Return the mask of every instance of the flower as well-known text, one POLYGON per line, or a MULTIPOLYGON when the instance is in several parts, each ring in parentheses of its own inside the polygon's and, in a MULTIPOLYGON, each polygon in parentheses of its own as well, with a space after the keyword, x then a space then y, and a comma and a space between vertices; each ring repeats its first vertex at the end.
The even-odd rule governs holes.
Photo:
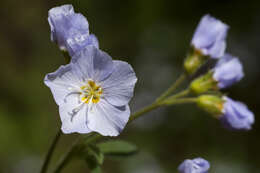
POLYGON ((225 54, 218 62, 216 66, 213 70, 213 77, 218 83, 218 87, 221 88, 225 88, 231 85, 236 82, 240 81, 243 77, 244 76, 243 69, 242 65, 238 58, 232 57, 231 55, 227 54, 225 54))
POLYGON ((232 130, 250 130, 252 125, 254 122, 254 114, 248 109, 246 105, 240 102, 232 100, 232 99, 227 97, 223 97, 223 98, 225 101, 223 109, 223 113, 220 117, 220 120, 224 126, 225 127, 232 130))
POLYGON ((185 160, 185 161, 181 163, 179 167, 178 166, 179 173, 207 173, 210 167, 210 163, 208 161, 201 158, 196 158, 192 160, 188 159, 185 160))
POLYGON ((59 45, 60 49, 64 51, 68 51, 71 56, 72 56, 77 52, 89 45, 93 45, 98 48, 99 48, 99 44, 97 39, 94 34, 89 34, 89 25, 87 20, 83 15, 79 13, 75 13, 72 5, 61 5, 63 6, 55 7, 49 10, 48 16, 48 20, 51 30, 51 40, 59 45))
POLYGON ((47 74, 44 80, 45 83, 51 90, 55 100, 59 107, 59 111, 62 124, 62 131, 65 133, 71 133, 75 132, 82 133, 88 133, 94 131, 106 136, 117 136, 123 129, 129 119, 130 113, 128 103, 132 97, 135 84, 137 80, 135 73, 131 66, 125 62, 112 59, 109 55, 93 46, 88 46, 74 55, 70 64, 61 67, 54 73, 47 74))
POLYGON ((204 15, 206 16, 203 16, 193 36, 191 43, 194 48, 205 56, 209 56, 213 58, 218 58, 223 57, 226 46, 226 41, 225 41, 227 33, 229 26, 209 15, 204 15))

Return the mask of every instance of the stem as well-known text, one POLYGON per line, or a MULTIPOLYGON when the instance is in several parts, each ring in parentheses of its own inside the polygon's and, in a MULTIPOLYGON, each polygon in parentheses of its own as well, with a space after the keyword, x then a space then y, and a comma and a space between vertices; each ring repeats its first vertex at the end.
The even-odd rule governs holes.
POLYGON ((190 93, 190 89, 188 89, 190 88, 186 89, 174 95, 167 98, 166 100, 175 99, 186 96, 190 93))
POLYGON ((181 74, 177 80, 171 85, 173 86, 169 86, 171 87, 167 89, 156 101, 156 102, 160 102, 161 101, 168 96, 174 91, 175 91, 180 84, 182 84, 182 83, 186 78, 187 77, 185 73, 184 73, 182 74, 181 74))
POLYGON ((41 169, 41 173, 45 173, 47 171, 48 167, 50 161, 55 148, 60 138, 61 134, 61 130, 59 130, 56 135, 49 149, 44 161, 43 165, 41 169))
POLYGON ((79 136, 77 140, 76 138, 76 140, 71 146, 67 153, 61 158, 58 164, 58 165, 53 172, 55 173, 59 173, 69 161, 71 159, 74 152, 74 150, 78 143, 80 139, 80 138, 79 136))
POLYGON ((164 104, 168 105, 179 104, 194 103, 197 102, 197 98, 184 98, 180 99, 167 99, 163 101, 163 105, 164 104))
POLYGON ((159 107, 160 106, 162 105, 160 104, 155 102, 155 103, 152 104, 145 107, 139 111, 138 111, 130 116, 129 122, 127 123, 129 123, 138 118, 142 115, 155 109, 159 107))

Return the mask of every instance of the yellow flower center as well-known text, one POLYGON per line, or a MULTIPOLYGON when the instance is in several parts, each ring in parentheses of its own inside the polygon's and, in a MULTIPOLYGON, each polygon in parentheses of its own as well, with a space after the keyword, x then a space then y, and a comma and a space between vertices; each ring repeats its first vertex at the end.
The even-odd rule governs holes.
POLYGON ((81 101, 87 103, 98 103, 100 99, 101 93, 102 95, 102 90, 101 86, 97 85, 94 81, 90 80, 88 80, 87 84, 81 87, 81 91, 82 90, 80 94, 81 96, 81 101))

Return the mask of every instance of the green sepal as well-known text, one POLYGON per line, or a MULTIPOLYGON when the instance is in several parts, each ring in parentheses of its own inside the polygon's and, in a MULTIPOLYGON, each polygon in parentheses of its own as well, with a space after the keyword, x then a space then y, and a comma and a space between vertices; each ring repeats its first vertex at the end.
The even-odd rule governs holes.
POLYGON ((97 144, 97 146, 101 152, 105 154, 106 155, 119 156, 123 156, 128 155, 135 154, 138 150, 137 146, 131 143, 121 140, 110 140, 112 141, 107 141, 97 144))
POLYGON ((213 76, 213 72, 211 71, 206 74, 199 77, 192 81, 190 85, 190 89, 193 93, 197 94, 201 94, 206 92, 210 90, 216 90, 214 91, 218 90, 217 82, 218 81, 214 80, 213 76))
POLYGON ((224 101, 225 102, 221 97, 214 95, 202 95, 198 97, 197 102, 198 107, 199 107, 205 111, 211 114, 215 117, 218 118, 223 112, 224 101))
POLYGON ((204 64, 208 58, 208 56, 204 56, 201 51, 196 49, 192 46, 192 47, 186 58, 184 62, 184 68, 187 74, 190 75, 194 74, 200 67, 200 66, 204 64))

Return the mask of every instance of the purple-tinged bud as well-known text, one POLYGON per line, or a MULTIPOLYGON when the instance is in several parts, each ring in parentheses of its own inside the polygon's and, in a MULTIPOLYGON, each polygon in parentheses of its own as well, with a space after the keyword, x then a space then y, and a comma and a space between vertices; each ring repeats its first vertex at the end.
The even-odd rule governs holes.
POLYGON ((65 5, 57 7, 56 7, 49 10, 48 16, 48 20, 51 30, 51 41, 56 42, 62 51, 68 51, 70 55, 71 56, 72 56, 77 52, 81 50, 85 47, 89 45, 93 45, 98 48, 99 47, 97 38, 93 35, 89 34, 89 25, 87 20, 83 15, 79 13, 75 13, 72 5, 65 5))
POLYGON ((178 168, 179 173, 208 173, 209 167, 210 169, 210 164, 207 160, 200 158, 196 158, 192 160, 188 159, 187 159, 183 162, 182 162, 178 168))
POLYGON ((228 87, 242 79, 244 75, 243 71, 243 67, 241 63, 238 58, 236 58, 228 54, 225 54, 218 62, 216 66, 213 70, 213 77, 218 83, 218 88, 224 88, 228 87))
POLYGON ((248 109, 246 105, 240 102, 232 100, 232 99, 227 97, 223 97, 223 98, 225 101, 223 109, 223 113, 219 118, 225 128, 227 128, 231 130, 250 130, 254 121, 254 114, 248 109))
POLYGON ((225 51, 226 45, 226 37, 229 26, 225 24, 219 20, 209 15, 204 15, 206 16, 203 16, 193 36, 191 43, 194 48, 201 51, 203 55, 208 56, 212 58, 219 58, 223 56, 225 51))

